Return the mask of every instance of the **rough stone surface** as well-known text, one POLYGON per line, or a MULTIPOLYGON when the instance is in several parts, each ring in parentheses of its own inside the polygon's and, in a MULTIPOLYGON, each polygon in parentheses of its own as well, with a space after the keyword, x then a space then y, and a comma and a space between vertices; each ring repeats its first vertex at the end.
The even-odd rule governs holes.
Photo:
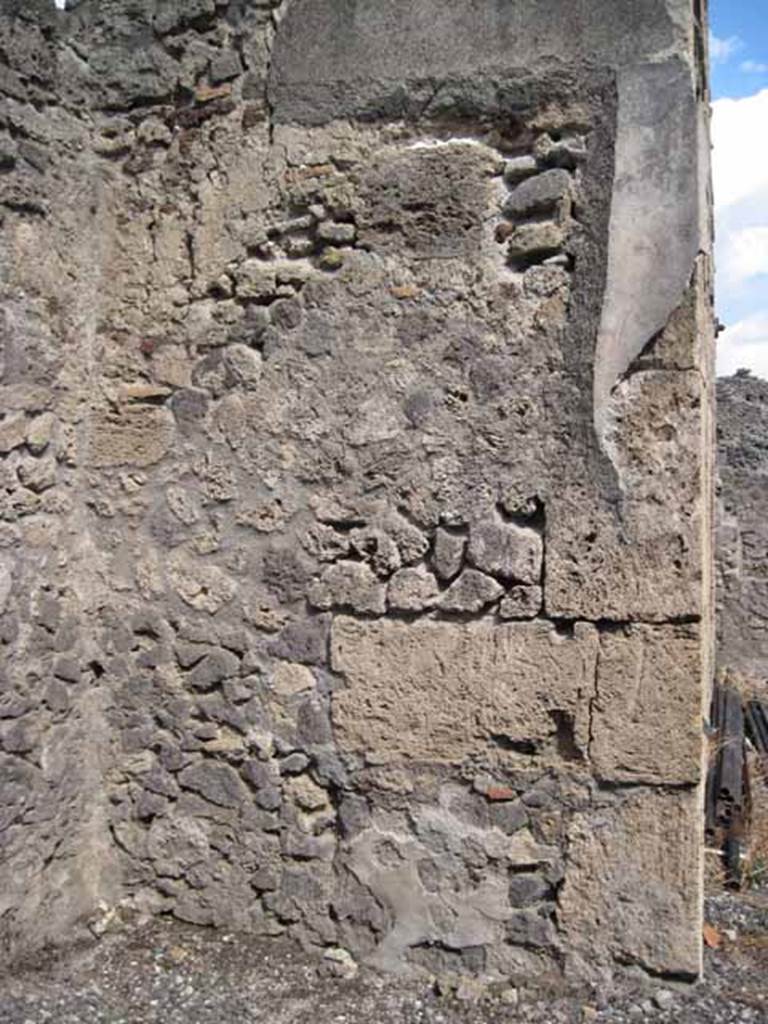
POLYGON ((717 537, 718 666, 723 669, 733 669, 758 682, 768 678, 768 580, 766 576, 766 559, 768 555, 768 501, 766 495, 768 416, 768 383, 745 372, 717 381, 718 421, 718 465, 719 487, 717 537))
POLYGON ((703 18, 680 0, 584 0, 564 20, 560 1, 257 0, 80 0, 61 12, 46 0, 0 4, 0 643, 0 960, 90 935, 108 920, 155 915, 300 943, 339 976, 372 963, 403 974, 461 978, 454 990, 470 1001, 487 981, 593 982, 632 968, 692 979, 698 972, 700 717, 711 652, 711 328, 703 18))

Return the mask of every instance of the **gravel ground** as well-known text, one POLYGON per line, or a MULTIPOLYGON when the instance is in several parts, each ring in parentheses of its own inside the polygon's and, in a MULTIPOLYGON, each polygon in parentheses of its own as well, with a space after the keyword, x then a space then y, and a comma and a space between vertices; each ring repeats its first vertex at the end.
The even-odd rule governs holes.
POLYGON ((64 957, 28 965, 22 972, 0 977, 0 1024, 245 1024, 249 1022, 333 1024, 485 1024, 524 1021, 528 1024, 652 1021, 659 1024, 723 1024, 768 1022, 768 891, 737 896, 724 894, 708 900, 707 918, 721 941, 720 949, 707 951, 706 979, 696 987, 631 989, 610 996, 594 992, 552 1001, 512 988, 488 994, 472 986, 445 996, 426 984, 405 984, 364 972, 349 981, 333 975, 329 966, 280 941, 251 939, 162 922, 106 938, 85 950, 72 951, 64 957))

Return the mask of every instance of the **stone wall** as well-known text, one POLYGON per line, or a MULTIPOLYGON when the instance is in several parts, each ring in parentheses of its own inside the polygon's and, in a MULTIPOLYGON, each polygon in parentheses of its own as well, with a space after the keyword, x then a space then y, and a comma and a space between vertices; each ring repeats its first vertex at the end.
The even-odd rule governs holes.
POLYGON ((718 427, 718 464, 719 486, 717 544, 718 588, 717 624, 718 628, 718 668, 736 670, 755 682, 768 681, 768 578, 766 571, 768 540, 766 481, 768 469, 768 383, 743 371, 717 381, 718 427))
POLYGON ((492 977, 593 979, 629 969, 692 979, 700 970, 702 700, 711 665, 711 313, 703 12, 680 0, 586 0, 564 19, 559 1, 427 0, 82 0, 60 14, 42 0, 3 0, 0 33, 3 366, 0 435, 0 635, 5 651, 0 705, 0 935, 8 953, 63 939, 115 907, 295 939, 395 971, 467 971, 492 977))

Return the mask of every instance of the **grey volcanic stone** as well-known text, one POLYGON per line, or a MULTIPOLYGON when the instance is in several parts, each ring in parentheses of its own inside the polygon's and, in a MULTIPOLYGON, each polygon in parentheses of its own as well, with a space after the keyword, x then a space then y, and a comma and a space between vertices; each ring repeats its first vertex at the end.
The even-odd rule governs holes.
POLYGON ((449 580, 456 576, 461 568, 467 541, 467 537, 438 528, 435 537, 433 559, 436 573, 443 580, 449 580))
POLYGON ((537 214, 547 214, 557 207, 561 202, 570 196, 573 187, 571 175, 566 170, 552 169, 527 179, 516 187, 504 203, 504 211, 508 216, 524 218, 537 214))
POLYGON ((240 663, 238 658, 229 651, 220 650, 205 656, 189 673, 188 680, 192 687, 199 690, 210 690, 227 678, 231 678, 239 673, 240 663))
POLYGON ((183 788, 193 790, 212 803, 225 808, 235 808, 247 799, 247 792, 237 773, 226 764, 207 761, 203 761, 184 769, 179 775, 179 783, 183 788))

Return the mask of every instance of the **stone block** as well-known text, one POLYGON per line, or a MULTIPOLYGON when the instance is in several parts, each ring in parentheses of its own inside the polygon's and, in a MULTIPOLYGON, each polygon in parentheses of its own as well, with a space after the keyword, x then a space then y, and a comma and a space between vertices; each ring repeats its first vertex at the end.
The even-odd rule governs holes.
POLYGON ((327 568, 319 579, 310 584, 307 595, 310 603, 315 607, 325 610, 333 608, 350 608, 363 614, 383 615, 386 610, 386 585, 380 582, 367 564, 361 562, 341 561, 327 568))
POLYGON ((389 608, 394 611, 413 612, 419 612, 434 607, 440 594, 436 579, 423 567, 401 569, 391 578, 387 593, 387 600, 389 608))
POLYGON ((332 710, 336 740, 342 750, 399 761, 436 761, 453 764, 475 754, 493 758, 501 747, 546 748, 556 744, 557 727, 551 712, 562 709, 573 716, 575 745, 586 753, 589 735, 589 702, 593 694, 598 645, 597 631, 589 625, 577 625, 572 637, 563 636, 549 623, 438 622, 422 620, 411 623, 387 621, 365 622, 339 615, 332 626, 332 668, 345 676, 348 687, 334 694, 332 710), (539 685, 543 674, 548 686, 539 685))
POLYGON ((543 543, 541 535, 532 528, 505 522, 497 517, 472 526, 467 554, 468 562, 477 569, 506 581, 529 585, 540 583, 543 561, 543 543))
POLYGON ((169 410, 148 406, 127 406, 119 414, 93 413, 87 422, 86 455, 88 465, 95 469, 122 466, 145 467, 158 463, 167 455, 173 444, 175 432, 173 416, 169 410))
POLYGON ((541 261, 549 257, 557 255, 563 248, 566 238, 566 231, 562 225, 553 221, 539 221, 528 223, 522 223, 516 226, 510 236, 507 247, 507 255, 512 262, 541 261))
POLYGON ((499 614, 501 618, 511 620, 536 618, 542 609, 543 601, 543 592, 541 586, 529 586, 519 585, 510 588, 500 605, 499 614))
POLYGON ((497 581, 483 573, 473 569, 466 569, 461 574, 442 595, 438 602, 439 608, 443 611, 451 613, 477 613, 498 600, 504 592, 502 587, 497 581))
POLYGON ((584 978, 597 976, 599 965, 615 962, 636 964, 652 974, 674 975, 695 979, 701 973, 702 883, 701 795, 697 787, 679 790, 641 789, 623 791, 576 816, 569 830, 567 872, 558 902, 569 973, 584 978))
POLYGON ((179 775, 178 780, 181 787, 197 793, 211 803, 224 808, 235 808, 249 800, 248 791, 237 773, 225 763, 206 760, 185 768, 179 775))
POLYGON ((19 447, 25 443, 27 434, 27 419, 23 412, 6 414, 0 423, 0 454, 6 454, 19 447))
POLYGON ((462 566, 467 540, 466 536, 450 532, 440 527, 436 532, 434 544, 433 563, 438 577, 443 580, 451 580, 458 574, 462 566))
POLYGON ((525 218, 540 214, 547 214, 563 204, 570 196, 573 187, 571 175, 561 169, 553 169, 529 178, 516 186, 504 204, 504 213, 513 218, 525 218))
POLYGON ((703 654, 699 628, 695 626, 655 626, 634 625, 601 632, 596 694, 592 709, 592 740, 590 746, 590 759, 598 776, 608 781, 670 785, 695 784, 700 780, 703 761, 703 710, 701 693, 691 683, 701 677, 703 654))

